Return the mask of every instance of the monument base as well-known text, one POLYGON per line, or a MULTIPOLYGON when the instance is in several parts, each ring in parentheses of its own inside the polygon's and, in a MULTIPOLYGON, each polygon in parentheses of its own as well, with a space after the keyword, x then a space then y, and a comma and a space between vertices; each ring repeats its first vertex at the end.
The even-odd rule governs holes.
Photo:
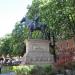
POLYGON ((52 64, 53 62, 53 56, 51 53, 50 55, 49 46, 50 41, 48 40, 32 39, 27 40, 25 41, 26 45, 26 53, 23 57, 22 63, 20 64, 25 65, 27 64, 28 65, 34 65, 47 64, 52 64))

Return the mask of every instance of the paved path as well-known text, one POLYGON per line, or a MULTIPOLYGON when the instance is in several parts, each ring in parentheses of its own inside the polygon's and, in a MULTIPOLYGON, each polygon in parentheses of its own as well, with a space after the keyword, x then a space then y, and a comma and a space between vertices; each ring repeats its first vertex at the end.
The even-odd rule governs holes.
POLYGON ((16 75, 16 73, 14 72, 10 72, 5 74, 0 74, 1 75, 16 75))

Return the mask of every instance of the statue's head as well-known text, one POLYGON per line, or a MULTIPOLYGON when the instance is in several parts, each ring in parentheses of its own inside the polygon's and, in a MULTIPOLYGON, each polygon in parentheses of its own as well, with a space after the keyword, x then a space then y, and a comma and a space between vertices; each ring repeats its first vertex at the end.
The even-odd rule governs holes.
POLYGON ((26 18, 24 16, 20 22, 22 23, 26 21, 26 18))

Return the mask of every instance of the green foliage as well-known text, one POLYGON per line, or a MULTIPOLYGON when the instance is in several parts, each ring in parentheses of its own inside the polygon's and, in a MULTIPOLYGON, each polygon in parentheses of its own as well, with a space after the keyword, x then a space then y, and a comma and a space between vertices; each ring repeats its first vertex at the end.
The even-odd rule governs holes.
POLYGON ((37 38, 41 39, 43 34, 41 33, 43 32, 36 30, 38 31, 34 31, 32 34, 32 38, 36 39, 37 38))
POLYGON ((11 42, 12 38, 11 35, 6 36, 5 38, 1 39, 0 48, 0 55, 4 55, 5 56, 9 54, 10 55, 12 55, 13 48, 12 41, 11 42))
POLYGON ((75 22, 75 12, 74 8, 75 10, 74 0, 36 0, 38 1, 34 0, 33 0, 32 4, 27 14, 28 16, 32 18, 38 13, 40 15, 40 19, 41 21, 46 23, 47 24, 49 29, 50 29, 51 33, 54 32, 56 37, 56 39, 65 39, 70 37, 75 34, 75 24, 74 26, 75 22), (36 11, 37 10, 40 12, 35 13, 36 11), (36 8, 36 7, 38 4, 39 6, 36 8), (38 9, 39 7, 39 11, 38 9))
POLYGON ((42 65, 37 66, 33 65, 28 65, 26 66, 3 66, 1 72, 3 73, 16 72, 16 75, 54 75, 54 70, 53 70, 51 65, 44 65, 40 66, 42 65))
POLYGON ((25 47, 24 40, 25 40, 25 38, 27 38, 27 33, 26 32, 28 31, 26 29, 25 27, 23 27, 23 25, 20 24, 20 23, 16 23, 16 25, 15 25, 15 29, 12 31, 12 38, 13 38, 13 54, 16 55, 20 56, 24 50, 24 47, 25 47), (25 29, 24 29, 25 28, 25 29), (26 31, 26 32, 25 32, 26 31), (25 32, 25 33, 24 32, 25 32))
POLYGON ((51 66, 52 65, 44 65, 40 66, 31 65, 27 66, 21 66, 17 67, 19 66, 15 67, 15 71, 17 74, 18 75, 54 75, 54 72, 51 66))
POLYGON ((13 67, 11 66, 2 66, 1 73, 3 74, 4 73, 8 73, 13 71, 13 67))

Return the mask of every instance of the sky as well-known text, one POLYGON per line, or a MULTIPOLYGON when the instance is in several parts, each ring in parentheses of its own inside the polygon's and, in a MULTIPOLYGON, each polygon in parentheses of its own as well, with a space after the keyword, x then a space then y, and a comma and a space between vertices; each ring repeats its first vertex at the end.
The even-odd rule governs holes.
POLYGON ((33 0, 0 0, 0 37, 4 37, 6 34, 10 34, 14 28, 15 27, 15 23, 18 21, 20 21, 23 17, 23 15, 24 17, 27 11, 26 7, 27 9, 27 5, 31 5, 32 1, 33 0))

